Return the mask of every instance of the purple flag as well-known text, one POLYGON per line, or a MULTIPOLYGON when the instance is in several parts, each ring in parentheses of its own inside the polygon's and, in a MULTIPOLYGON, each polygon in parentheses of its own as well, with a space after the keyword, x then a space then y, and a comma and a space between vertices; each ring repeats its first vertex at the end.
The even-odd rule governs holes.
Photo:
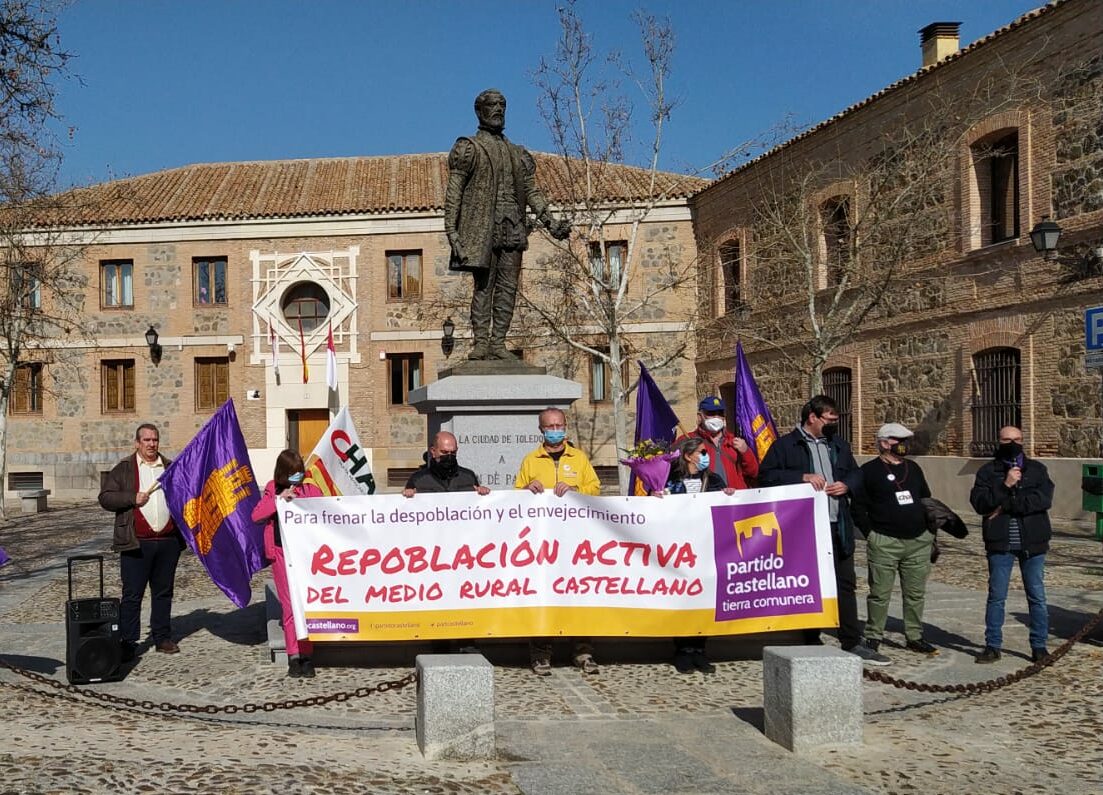
MULTIPOLYGON (((679 422, 677 416, 642 362, 638 362, 640 369, 636 406, 636 423, 634 444, 646 439, 665 442, 669 446, 677 436, 677 429, 679 422)), ((637 494, 635 473, 633 473, 629 487, 629 495, 637 494)))
POLYGON ((737 356, 735 382, 736 406, 736 421, 742 430, 743 437, 752 442, 757 457, 761 462, 777 436, 776 426, 765 402, 762 397, 742 348, 741 341, 737 345, 737 356))
POLYGON ((2 547, 0 547, 0 567, 1 567, 11 562, 11 559, 2 547))
POLYGON ((164 473, 161 480, 169 510, 177 526, 215 584, 241 609, 251 600, 251 576, 264 567, 262 527, 251 520, 251 513, 260 496, 231 398, 220 407, 164 473))

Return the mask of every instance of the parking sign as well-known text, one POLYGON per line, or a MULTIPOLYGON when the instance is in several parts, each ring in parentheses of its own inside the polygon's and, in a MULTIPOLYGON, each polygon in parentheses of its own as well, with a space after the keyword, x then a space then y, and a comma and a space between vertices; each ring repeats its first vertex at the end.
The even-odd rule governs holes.
POLYGON ((1103 306, 1090 308, 1085 311, 1085 346, 1087 351, 1103 350, 1103 306))

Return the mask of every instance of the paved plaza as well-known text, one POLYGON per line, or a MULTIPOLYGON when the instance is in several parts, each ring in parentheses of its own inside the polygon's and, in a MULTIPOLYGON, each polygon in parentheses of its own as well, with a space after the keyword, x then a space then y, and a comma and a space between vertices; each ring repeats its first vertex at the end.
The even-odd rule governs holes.
MULTIPOLYGON (((567 667, 542 680, 521 667, 523 644, 487 645, 486 655, 495 663, 497 759, 473 763, 426 761, 418 753, 414 732, 414 686, 328 705, 246 714, 197 715, 139 711, 105 704, 0 669, 0 793, 140 792, 265 793, 705 793, 1103 793, 1103 631, 1097 631, 1055 665, 1018 684, 973 696, 927 694, 864 681, 865 744, 795 756, 762 735, 761 642, 715 644, 729 653, 713 676, 675 674, 662 644, 598 644, 601 673, 587 678, 567 667)), ((189 553, 182 559, 173 614, 180 655, 157 654, 147 647, 123 681, 89 689, 157 704, 247 704, 337 693, 403 677, 411 672, 414 647, 380 651, 380 664, 322 666, 314 680, 288 680, 284 668, 270 663, 264 633, 263 574, 254 581, 254 603, 239 611, 213 586, 189 553)), ((117 558, 109 552, 111 516, 90 504, 53 507, 46 514, 13 517, 0 527, 0 543, 14 560, 0 571, 0 657, 13 664, 64 683, 66 556, 104 551, 109 593, 118 594, 117 558)), ((933 659, 903 651, 898 603, 890 614, 887 673, 912 680, 943 684, 980 681, 1027 666, 1026 601, 1013 580, 1003 661, 987 667, 972 663, 983 644, 984 558, 976 531, 963 541, 947 540, 932 576, 926 609, 927 638, 943 650, 933 659)), ((1103 608, 1103 547, 1080 535, 1058 534, 1048 561, 1052 650, 1103 608)), ((98 585, 87 564, 78 576, 79 595, 90 595, 98 585)))

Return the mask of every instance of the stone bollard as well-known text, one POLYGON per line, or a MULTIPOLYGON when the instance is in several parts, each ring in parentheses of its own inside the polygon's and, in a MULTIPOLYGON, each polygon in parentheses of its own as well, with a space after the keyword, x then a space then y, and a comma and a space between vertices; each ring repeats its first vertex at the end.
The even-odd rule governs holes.
POLYGON ((835 648, 822 646, 771 646, 763 649, 764 731, 768 738, 792 751, 800 753, 826 744, 861 744, 863 739, 862 681, 862 663, 859 657, 835 648))
POLYGON ((425 758, 467 760, 492 758, 495 753, 493 666, 480 654, 428 654, 415 657, 418 676, 416 728, 416 737, 419 748, 425 758))
POLYGON ((47 510, 47 498, 51 491, 46 489, 34 489, 30 490, 22 490, 18 492, 21 502, 21 512, 25 514, 32 513, 39 513, 47 510))

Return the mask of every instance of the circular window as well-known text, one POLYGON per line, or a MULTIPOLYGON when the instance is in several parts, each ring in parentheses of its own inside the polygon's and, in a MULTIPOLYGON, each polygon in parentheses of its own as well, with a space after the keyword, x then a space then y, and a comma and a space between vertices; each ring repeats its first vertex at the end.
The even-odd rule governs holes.
POLYGON ((311 282, 301 282, 291 286, 284 294, 281 300, 281 307, 285 320, 293 328, 301 327, 305 333, 318 328, 328 316, 330 309, 329 296, 321 286, 311 282))

